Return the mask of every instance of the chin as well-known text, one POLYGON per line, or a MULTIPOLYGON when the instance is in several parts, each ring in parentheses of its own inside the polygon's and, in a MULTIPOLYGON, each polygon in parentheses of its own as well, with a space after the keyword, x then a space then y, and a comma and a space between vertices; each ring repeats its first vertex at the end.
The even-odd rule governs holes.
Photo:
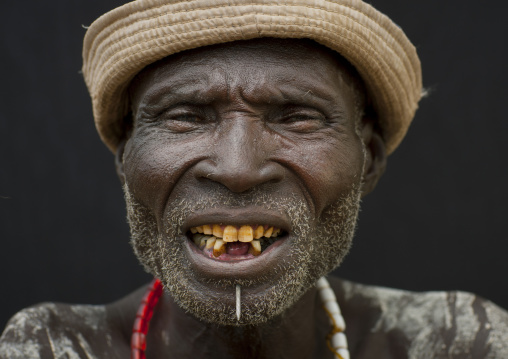
POLYGON ((231 326, 258 325, 269 321, 281 315, 288 309, 294 305, 314 282, 313 280, 305 280, 299 277, 300 273, 291 274, 285 277, 286 281, 263 287, 255 286, 242 286, 241 305, 241 313, 240 320, 237 319, 235 301, 235 286, 227 282, 223 283, 224 287, 217 291, 217 284, 209 285, 198 284, 188 279, 174 281, 174 277, 171 271, 168 276, 163 275, 162 281, 178 305, 189 314, 203 321, 218 325, 231 326))
MULTIPOLYGON (((200 201, 180 201, 169 206, 170 210, 165 213, 162 228, 158 228, 154 214, 133 197, 125 186, 128 217, 132 236, 131 243, 138 258, 148 272, 161 280, 165 288, 180 307, 188 313, 205 322, 226 326, 255 325, 267 322, 282 315, 298 301, 315 283, 318 279, 338 266, 348 251, 354 234, 359 207, 359 191, 355 189, 329 207, 318 220, 311 217, 307 205, 294 199, 282 198, 268 200, 258 195, 254 196, 259 203, 248 199, 247 203, 227 202, 223 198, 212 201, 208 199, 200 201), (258 255, 233 258, 234 256, 213 257, 190 239, 188 222, 193 213, 205 213, 199 218, 190 220, 198 224, 202 221, 212 223, 208 213, 222 213, 226 207, 234 213, 235 208, 253 208, 248 214, 240 213, 239 218, 255 216, 259 207, 263 208, 264 217, 260 214, 257 223, 265 223, 276 217, 273 221, 282 227, 280 239, 272 240, 258 255), (236 286, 241 286, 241 318, 237 320, 236 307, 236 286), (270 216, 271 212, 284 214, 270 216)), ((234 215, 228 215, 229 220, 236 220, 234 215)))

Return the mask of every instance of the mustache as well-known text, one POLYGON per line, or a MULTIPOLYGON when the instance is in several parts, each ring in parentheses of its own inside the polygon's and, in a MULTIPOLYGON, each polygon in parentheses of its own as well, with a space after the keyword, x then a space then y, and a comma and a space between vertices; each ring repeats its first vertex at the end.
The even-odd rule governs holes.
POLYGON ((313 220, 309 204, 293 195, 283 195, 275 193, 269 193, 259 188, 254 188, 248 191, 240 193, 233 193, 227 189, 207 192, 206 194, 200 194, 192 198, 190 196, 180 195, 170 200, 166 205, 165 221, 166 225, 170 223, 170 228, 166 228, 166 235, 170 232, 181 234, 179 231, 185 219, 194 212, 205 210, 212 210, 218 208, 225 209, 232 208, 230 209, 249 207, 255 207, 286 214, 290 220, 292 226, 296 227, 313 220))
POLYGON ((177 195, 171 202, 178 204, 187 202, 190 200, 194 203, 197 209, 202 209, 215 208, 219 206, 237 208, 235 207, 256 206, 264 207, 268 209, 272 209, 283 208, 284 203, 293 203, 298 202, 299 205, 309 206, 305 202, 293 195, 285 196, 273 191, 268 191, 260 187, 256 187, 244 192, 238 193, 233 192, 221 186, 209 191, 205 193, 201 193, 192 197, 187 195, 177 195))

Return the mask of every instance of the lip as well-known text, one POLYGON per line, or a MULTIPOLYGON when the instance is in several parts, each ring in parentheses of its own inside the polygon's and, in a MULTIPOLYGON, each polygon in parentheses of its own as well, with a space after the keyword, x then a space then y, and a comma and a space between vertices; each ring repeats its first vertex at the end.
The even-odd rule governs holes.
POLYGON ((201 277, 211 280, 229 279, 248 280, 257 279, 261 277, 273 276, 278 277, 281 273, 276 273, 278 264, 283 260, 287 260, 289 249, 290 238, 286 237, 274 243, 264 251, 259 256, 242 260, 236 260, 226 261, 214 259, 207 256, 189 241, 185 240, 185 245, 192 269, 201 277))
POLYGON ((260 278, 275 278, 281 275, 277 269, 280 262, 290 260, 291 227, 290 222, 285 214, 258 207, 247 207, 249 208, 217 209, 211 209, 192 214, 186 219, 181 228, 185 238, 185 247, 192 271, 205 280, 218 281, 222 279, 253 280, 257 282, 260 278), (286 232, 285 236, 264 250, 259 256, 236 260, 220 260, 209 257, 192 243, 185 235, 189 229, 204 224, 223 224, 240 226, 257 224, 274 226, 280 228, 286 232))
POLYGON ((264 208, 256 207, 250 207, 246 208, 216 209, 210 209, 191 214, 183 223, 181 229, 183 234, 187 233, 191 228, 203 225, 220 224, 240 226, 245 225, 267 225, 279 228, 287 232, 291 232, 291 227, 290 222, 286 216, 278 212, 268 210, 264 208))

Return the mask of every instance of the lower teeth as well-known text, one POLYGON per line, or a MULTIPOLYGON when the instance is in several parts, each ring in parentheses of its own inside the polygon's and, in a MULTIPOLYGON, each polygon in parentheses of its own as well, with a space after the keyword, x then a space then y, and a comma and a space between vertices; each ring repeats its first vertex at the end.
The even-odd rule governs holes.
MULTIPOLYGON (((218 257, 226 252, 226 246, 229 244, 221 238, 216 238, 216 237, 198 233, 192 235, 192 239, 196 246, 203 250, 211 251, 213 253, 214 257, 218 257)), ((250 245, 248 253, 256 256, 260 255, 263 251, 280 238, 276 237, 263 238, 259 240, 253 240, 248 244, 250 245)))
POLYGON ((223 254, 226 253, 226 242, 225 242, 221 239, 216 239, 213 249, 213 255, 216 257, 218 257, 223 254))

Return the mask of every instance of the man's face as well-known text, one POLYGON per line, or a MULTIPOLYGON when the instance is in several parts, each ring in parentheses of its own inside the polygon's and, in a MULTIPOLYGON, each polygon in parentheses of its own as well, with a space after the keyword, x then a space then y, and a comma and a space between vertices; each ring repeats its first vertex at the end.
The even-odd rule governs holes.
POLYGON ((235 287, 238 283, 242 289, 242 324, 261 323, 282 313, 299 299, 317 279, 337 266, 349 248, 356 222, 366 150, 358 133, 359 100, 351 76, 330 53, 317 46, 298 40, 258 40, 211 47, 175 55, 144 70, 131 85, 131 100, 134 126, 125 146, 122 169, 134 250, 147 269, 161 279, 179 305, 199 318, 212 322, 229 325, 238 324, 235 313, 235 287), (275 227, 281 229, 278 237, 260 238, 261 254, 253 250, 253 243, 230 242, 221 248, 226 252, 216 258, 211 250, 192 240, 192 231, 204 225, 251 229, 275 227))

